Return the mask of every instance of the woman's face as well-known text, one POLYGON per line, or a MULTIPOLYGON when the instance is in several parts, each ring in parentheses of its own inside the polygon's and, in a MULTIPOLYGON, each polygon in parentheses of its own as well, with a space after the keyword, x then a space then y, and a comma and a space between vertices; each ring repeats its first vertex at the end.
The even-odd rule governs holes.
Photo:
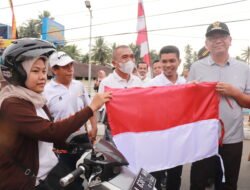
POLYGON ((25 82, 25 86, 29 89, 37 93, 39 93, 43 92, 45 84, 46 84, 47 77, 47 73, 46 69, 45 62, 43 59, 39 59, 35 61, 31 68, 30 73, 27 74, 27 80, 25 82))

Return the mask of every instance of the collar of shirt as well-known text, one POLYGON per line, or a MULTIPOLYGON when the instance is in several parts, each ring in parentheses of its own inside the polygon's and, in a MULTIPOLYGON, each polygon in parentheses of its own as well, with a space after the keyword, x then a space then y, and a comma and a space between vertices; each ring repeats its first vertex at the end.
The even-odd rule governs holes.
MULTIPOLYGON (((206 58, 204 59, 207 59, 207 64, 211 66, 214 65, 218 65, 217 62, 216 64, 210 55, 206 58)), ((234 63, 231 57, 229 57, 226 64, 224 64, 229 66, 233 64, 234 63)))
POLYGON ((115 78, 119 81, 125 81, 129 83, 129 82, 134 80, 134 78, 132 74, 130 74, 128 82, 127 80, 122 78, 118 75, 116 71, 114 71, 113 74, 114 74, 114 78, 115 78))
POLYGON ((166 81, 163 83, 167 84, 171 84, 175 85, 176 84, 181 84, 186 83, 184 81, 185 79, 181 77, 178 75, 177 74, 177 79, 175 83, 174 83, 167 78, 164 73, 162 73, 158 76, 160 77, 162 81, 166 81))
MULTIPOLYGON (((55 79, 51 79, 51 82, 52 86, 65 86, 63 84, 56 82, 56 80, 55 79)), ((75 80, 72 80, 69 86, 70 86, 75 83, 75 80)))

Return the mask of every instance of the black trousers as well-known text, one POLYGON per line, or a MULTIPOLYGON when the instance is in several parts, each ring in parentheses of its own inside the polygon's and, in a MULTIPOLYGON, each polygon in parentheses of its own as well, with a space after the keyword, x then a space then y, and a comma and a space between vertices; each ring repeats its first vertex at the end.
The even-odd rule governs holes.
POLYGON ((162 189, 161 184, 162 180, 166 177, 165 175, 165 171, 167 174, 167 178, 166 189, 169 190, 179 190, 181 185, 181 181, 182 169, 183 166, 179 166, 169 169, 150 173, 156 178, 156 183, 155 187, 159 190, 161 190, 162 189))
POLYGON ((241 159, 243 147, 243 142, 238 142, 240 143, 227 144, 223 144, 223 146, 219 148, 219 153, 221 156, 223 161, 225 172, 225 183, 222 183, 222 172, 219 158, 215 156, 193 163, 191 169, 191 183, 190 190, 205 190, 205 187, 210 173, 210 177, 214 177, 215 185, 215 189, 218 190, 237 190, 237 183, 240 169, 241 159))

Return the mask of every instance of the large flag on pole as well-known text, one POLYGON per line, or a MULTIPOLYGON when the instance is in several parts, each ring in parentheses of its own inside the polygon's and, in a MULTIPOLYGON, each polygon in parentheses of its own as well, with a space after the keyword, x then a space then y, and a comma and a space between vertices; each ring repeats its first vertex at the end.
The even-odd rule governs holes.
POLYGON ((129 166, 134 172, 138 172, 142 167, 149 172, 166 169, 203 159, 209 157, 218 153, 219 135, 219 98, 215 90, 215 83, 201 83, 199 84, 191 84, 171 86, 142 88, 116 89, 105 88, 113 92, 113 97, 111 101, 107 103, 107 113, 110 126, 114 141, 118 149, 122 152, 129 162, 129 166))
POLYGON ((149 48, 148 41, 147 30, 145 16, 143 5, 143 1, 141 0, 139 0, 138 5, 138 14, 137 31, 138 32, 136 44, 137 45, 140 47, 140 56, 143 60, 146 64, 147 63, 149 67, 150 65, 150 59, 149 48))
POLYGON ((10 7, 12 12, 12 39, 16 39, 17 37, 16 22, 14 11, 14 9, 13 5, 12 0, 9 0, 10 7))

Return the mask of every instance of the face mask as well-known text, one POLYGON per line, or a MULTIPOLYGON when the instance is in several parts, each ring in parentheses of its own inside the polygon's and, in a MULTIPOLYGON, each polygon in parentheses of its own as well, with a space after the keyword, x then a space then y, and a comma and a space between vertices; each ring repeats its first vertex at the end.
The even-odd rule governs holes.
POLYGON ((127 63, 119 63, 119 70, 123 72, 123 73, 130 74, 132 73, 134 68, 135 68, 135 66, 134 62, 130 60, 130 61, 125 62, 127 63))

